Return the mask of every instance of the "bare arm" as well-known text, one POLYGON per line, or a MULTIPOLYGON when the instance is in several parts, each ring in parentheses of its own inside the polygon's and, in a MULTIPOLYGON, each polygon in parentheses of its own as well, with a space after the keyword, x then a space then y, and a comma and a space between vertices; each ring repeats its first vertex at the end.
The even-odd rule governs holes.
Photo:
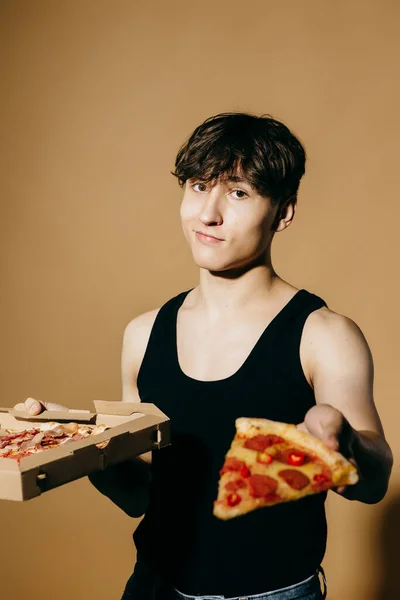
MULTIPOLYGON (((90 481, 101 493, 105 495, 127 514, 132 517, 139 517, 145 512, 149 499, 149 487, 151 479, 151 452, 142 456, 108 468, 106 470, 97 472, 89 476, 90 481)), ((140 402, 137 384, 137 378, 150 335, 158 310, 154 310, 139 316, 128 324, 124 333, 121 364, 122 368, 122 401, 127 402, 140 402)))
POLYGON ((360 476, 359 484, 338 490, 346 498, 367 503, 378 503, 386 494, 393 461, 391 450, 385 439, 382 424, 376 408, 373 396, 373 382, 374 376, 373 361, 369 347, 359 327, 351 320, 325 308, 310 315, 304 330, 301 351, 304 359, 305 371, 314 390, 317 405, 307 413, 303 427, 311 433, 324 440, 327 445, 351 458, 356 462, 360 476))
MULTIPOLYGON (((137 379, 139 371, 147 346, 152 328, 159 309, 157 309, 143 314, 138 317, 129 323, 124 333, 121 362, 122 388, 122 402, 141 402, 137 385, 137 379)), ((151 465, 151 452, 141 455, 140 459, 151 465)))
MULTIPOLYGON (((109 467, 103 471, 99 471, 89 475, 89 480, 101 493, 109 498, 127 514, 132 517, 139 517, 145 512, 149 498, 149 486, 151 479, 151 452, 137 458, 109 467)), ((126 328, 124 334, 122 354, 122 374, 123 402, 140 402, 137 384, 137 376, 143 359, 150 335, 158 310, 158 309, 140 315, 130 322, 126 328)), ((14 408, 18 410, 26 410, 34 415, 46 410, 68 410, 68 408, 62 405, 46 402, 29 397, 24 403, 17 404, 14 408)))

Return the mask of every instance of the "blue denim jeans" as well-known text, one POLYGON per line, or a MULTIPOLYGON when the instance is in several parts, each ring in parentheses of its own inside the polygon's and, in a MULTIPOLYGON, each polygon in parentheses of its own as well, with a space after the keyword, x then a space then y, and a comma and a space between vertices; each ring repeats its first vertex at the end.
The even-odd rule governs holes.
POLYGON ((226 598, 225 596, 217 595, 207 595, 193 596, 185 594, 168 586, 165 581, 138 557, 134 572, 128 581, 123 595, 121 600, 323 600, 326 596, 327 591, 325 575, 321 566, 319 571, 304 581, 288 587, 277 590, 249 596, 239 596, 226 598), (321 585, 319 575, 320 571, 323 585, 323 591, 321 591, 321 585))

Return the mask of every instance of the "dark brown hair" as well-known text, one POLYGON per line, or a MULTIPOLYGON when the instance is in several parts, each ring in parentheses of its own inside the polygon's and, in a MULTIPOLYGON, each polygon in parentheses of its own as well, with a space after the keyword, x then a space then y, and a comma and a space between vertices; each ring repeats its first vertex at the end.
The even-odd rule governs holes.
POLYGON ((242 175, 259 194, 270 198, 274 204, 278 204, 283 207, 288 200, 297 194, 300 181, 305 171, 305 151, 301 143, 284 124, 267 115, 257 116, 247 113, 227 112, 210 117, 197 127, 178 152, 175 163, 175 170, 171 173, 177 177, 182 188, 188 179, 195 178, 205 182, 242 175))

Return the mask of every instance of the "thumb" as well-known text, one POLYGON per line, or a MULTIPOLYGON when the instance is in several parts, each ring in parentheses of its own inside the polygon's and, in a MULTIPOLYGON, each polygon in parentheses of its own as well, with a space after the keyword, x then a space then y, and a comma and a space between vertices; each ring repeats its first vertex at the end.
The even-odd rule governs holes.
POLYGON ((309 433, 308 429, 306 425, 303 420, 303 422, 301 423, 296 425, 296 428, 301 431, 307 433, 309 433))
POLYGON ((340 431, 342 420, 342 415, 335 409, 327 405, 318 405, 309 410, 305 418, 305 423, 309 432, 316 437, 320 439, 329 447, 333 450, 336 450, 338 446, 337 437, 340 431))

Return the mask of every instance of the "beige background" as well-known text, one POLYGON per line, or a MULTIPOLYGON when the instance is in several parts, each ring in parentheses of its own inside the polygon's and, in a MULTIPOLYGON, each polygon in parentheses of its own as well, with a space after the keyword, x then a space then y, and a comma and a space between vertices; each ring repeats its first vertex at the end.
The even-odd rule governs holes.
MULTIPOLYGON (((91 399, 120 399, 120 351, 123 328, 131 318, 195 284, 197 275, 181 234, 178 212, 181 192, 170 172, 178 146, 203 119, 218 112, 237 109, 272 114, 286 122, 304 141, 309 155, 308 171, 301 188, 298 214, 294 225, 276 240, 273 254, 278 272, 292 283, 321 295, 332 309, 348 315, 360 325, 370 343, 376 362, 376 401, 395 454, 399 451, 398 421, 400 414, 398 383, 400 322, 398 308, 399 130, 399 3, 394 0, 312 0, 237 2, 217 0, 199 2, 16 0, 1 3, 1 43, 2 85, 1 101, 2 159, 1 192, 1 404, 10 406, 30 395, 80 408, 90 407, 91 399)), ((81 480, 26 503, 0 502, 0 581, 2 597, 41 599, 118 599, 135 560, 131 534, 137 525, 92 488, 87 480, 81 480)), ((325 564, 330 586, 329 600, 386 600, 400 598, 396 557, 400 532, 400 475, 397 461, 387 499, 375 507, 347 502, 332 494, 328 502, 330 534, 325 564)))

